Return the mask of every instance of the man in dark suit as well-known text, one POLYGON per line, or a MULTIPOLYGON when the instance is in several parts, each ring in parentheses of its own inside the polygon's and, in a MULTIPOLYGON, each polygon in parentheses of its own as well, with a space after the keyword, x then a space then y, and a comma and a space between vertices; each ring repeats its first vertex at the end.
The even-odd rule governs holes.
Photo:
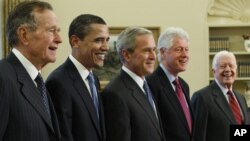
POLYGON ((237 125, 246 124, 250 124, 250 120, 248 108, 244 97, 240 94, 233 90, 233 84, 236 78, 237 68, 236 58, 233 53, 226 51, 219 51, 214 57, 212 67, 213 72, 215 79, 212 83, 198 91, 194 93, 191 100, 194 111, 197 125, 194 128, 194 141, 230 141, 230 125, 236 124, 237 125))
POLYGON ((60 135, 58 122, 52 102, 43 82, 40 76, 40 70, 48 63, 56 61, 56 50, 61 42, 61 38, 58 33, 60 29, 59 30, 57 19, 50 4, 38 1, 21 2, 10 14, 7 21, 7 36, 9 44, 12 49, 8 57, 0 61, 0 141, 60 141, 60 135), (39 77, 41 83, 36 82, 39 77), (43 88, 41 92, 39 88, 43 88))
POLYGON ((109 34, 108 27, 103 19, 97 16, 89 14, 80 15, 73 20, 69 28, 69 39, 72 51, 71 54, 65 62, 50 74, 46 82, 48 89, 52 94, 52 99, 54 103, 60 125, 62 137, 62 141, 105 141, 105 132, 104 119, 101 100, 99 98, 99 93, 100 87, 98 78, 92 74, 92 68, 98 68, 103 66, 105 55, 107 54, 108 48, 109 34))
POLYGON ((151 31, 144 28, 136 27, 128 27, 118 36, 117 45, 117 51, 119 55, 121 61, 123 65, 121 70, 119 74, 106 86, 102 94, 102 99, 103 99, 107 138, 108 141, 164 141, 164 136, 161 129, 161 123, 160 119, 158 115, 157 107, 155 104, 154 99, 147 85, 145 80, 145 76, 153 72, 156 57, 155 52, 155 43, 154 38, 151 31))
POLYGON ((159 65, 152 75, 150 75, 147 79, 152 90, 155 95, 163 125, 166 140, 171 141, 192 141, 192 128, 194 120, 193 119, 191 107, 190 105, 189 88, 188 84, 180 77, 177 75, 181 72, 185 71, 189 60, 189 44, 188 34, 184 30, 180 28, 170 27, 163 32, 159 38, 158 43, 158 57, 159 65), (175 83, 175 79, 180 84, 178 88, 175 83))

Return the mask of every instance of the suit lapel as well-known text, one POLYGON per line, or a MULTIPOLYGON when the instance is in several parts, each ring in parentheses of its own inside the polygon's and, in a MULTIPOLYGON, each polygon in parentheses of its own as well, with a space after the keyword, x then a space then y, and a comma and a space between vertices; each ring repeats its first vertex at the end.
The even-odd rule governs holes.
POLYGON ((131 91, 132 95, 141 107, 147 114, 155 127, 161 136, 160 126, 159 128, 159 126, 158 119, 157 119, 154 111, 147 99, 144 93, 143 92, 130 76, 125 72, 122 70, 120 75, 123 81, 127 88, 131 91))
MULTIPOLYGON (((68 58, 65 64, 67 65, 67 71, 69 71, 70 76, 73 82, 73 84, 75 88, 78 92, 78 93, 82 99, 84 104, 87 108, 90 116, 96 129, 100 136, 101 138, 101 131, 99 122, 97 118, 97 114, 89 92, 79 73, 76 68, 73 64, 68 58)), ((100 99, 99 100, 100 102, 100 99)))
POLYGON ((50 127, 50 129, 54 132, 52 124, 48 114, 42 102, 39 92, 30 76, 29 75, 28 73, 13 53, 11 53, 7 60, 12 64, 16 71, 18 81, 19 81, 21 88, 21 92, 23 95, 40 115, 44 120, 46 124, 50 127))
MULTIPOLYGON (((183 111, 175 92, 168 78, 164 72, 161 68, 162 67, 158 67, 156 71, 158 75, 160 82, 160 84, 162 84, 163 93, 167 98, 169 102, 170 104, 171 102, 172 108, 174 108, 176 112, 179 116, 178 116, 181 121, 189 133, 189 128, 183 111)), ((187 99, 186 95, 186 91, 184 90, 183 91, 185 94, 185 96, 187 99)))
POLYGON ((225 97, 218 85, 217 86, 216 82, 214 82, 211 84, 212 88, 213 92, 212 92, 215 102, 218 106, 228 119, 229 121, 230 119, 231 123, 236 123, 235 118, 234 120, 234 116, 225 97))

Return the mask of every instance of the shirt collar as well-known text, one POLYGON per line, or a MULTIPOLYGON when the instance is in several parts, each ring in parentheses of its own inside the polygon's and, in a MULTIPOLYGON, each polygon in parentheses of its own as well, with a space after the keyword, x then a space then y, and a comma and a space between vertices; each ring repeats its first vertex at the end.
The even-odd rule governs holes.
POLYGON ((32 79, 33 80, 37 77, 38 73, 42 71, 40 70, 38 71, 36 67, 23 55, 20 51, 15 48, 13 48, 12 51, 14 54, 18 59, 24 67, 28 73, 29 75, 32 79))
POLYGON ((86 80, 88 75, 89 75, 90 71, 89 71, 77 60, 76 60, 70 53, 69 58, 75 66, 77 69, 79 73, 83 80, 86 80))
POLYGON ((137 83, 140 88, 144 91, 143 86, 145 78, 143 79, 139 76, 130 70, 125 66, 123 64, 122 69, 123 70, 137 83))

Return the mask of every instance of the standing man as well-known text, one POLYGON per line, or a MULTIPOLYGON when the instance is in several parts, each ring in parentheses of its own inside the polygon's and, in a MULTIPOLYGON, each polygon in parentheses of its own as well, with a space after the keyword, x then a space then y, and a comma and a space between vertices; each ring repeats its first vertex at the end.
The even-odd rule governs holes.
POLYGON ((212 83, 198 91, 194 93, 191 100, 194 110, 196 121, 196 126, 194 126, 194 141, 230 141, 230 125, 234 124, 237 125, 246 124, 250 124, 250 120, 248 108, 245 100, 243 96, 233 90, 233 85, 236 78, 237 68, 236 58, 233 53, 226 51, 220 51, 214 56, 213 60, 212 69, 215 79, 212 83))
POLYGON ((160 116, 162 120, 165 136, 168 141, 192 141, 192 128, 193 122, 192 111, 190 107, 189 86, 182 78, 178 76, 179 73, 185 71, 189 60, 189 39, 188 35, 184 30, 180 28, 170 27, 164 32, 160 35, 158 42, 158 57, 159 65, 152 75, 150 75, 147 79, 157 100, 157 103, 159 108, 160 116))
POLYGON ((155 52, 156 47, 154 39, 152 32, 144 28, 136 27, 128 27, 118 36, 117 45, 117 51, 123 66, 119 74, 107 85, 102 94, 103 101, 104 107, 105 119, 107 134, 107 141, 164 141, 164 137, 161 128, 161 124, 157 109, 151 92, 145 80, 145 76, 153 72, 156 57, 155 52))
POLYGON ((60 135, 58 123, 54 108, 49 94, 46 90, 45 86, 40 74, 41 69, 47 64, 56 60, 56 51, 58 47, 58 44, 62 42, 59 34, 59 30, 57 18, 53 11, 52 7, 49 3, 38 1, 21 2, 10 14, 7 21, 7 36, 9 44, 12 50, 6 59, 0 60, 0 141, 60 141, 60 135))
POLYGON ((98 78, 93 75, 92 68, 99 68, 103 66, 105 56, 108 51, 109 34, 108 27, 103 19, 97 16, 89 14, 80 15, 74 19, 70 25, 68 35, 72 51, 68 58, 64 63, 51 73, 46 82, 46 85, 51 93, 58 117, 62 136, 62 141, 105 141, 105 134, 104 119, 102 105, 99 95, 100 86, 98 78))

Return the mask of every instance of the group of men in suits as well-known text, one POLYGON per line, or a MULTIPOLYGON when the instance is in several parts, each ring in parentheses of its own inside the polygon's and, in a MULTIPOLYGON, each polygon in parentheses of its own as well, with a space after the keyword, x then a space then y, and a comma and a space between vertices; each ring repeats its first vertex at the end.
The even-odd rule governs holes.
POLYGON ((47 64, 55 61, 58 46, 62 41, 59 33, 60 29, 56 17, 50 4, 46 2, 37 1, 21 2, 10 14, 7 23, 7 35, 9 44, 12 49, 8 57, 0 61, 0 141, 123 141, 213 141, 218 140, 229 141, 229 124, 250 124, 250 118, 245 99, 231 88, 236 78, 237 63, 233 54, 224 50, 214 56, 213 71, 216 80, 208 86, 196 92, 190 101, 189 86, 178 74, 186 70, 189 59, 189 36, 183 29, 173 27, 169 28, 161 34, 156 45, 153 34, 150 30, 140 27, 129 27, 120 33, 117 40, 116 49, 123 67, 113 80, 100 93, 100 85, 98 77, 93 74, 92 68, 101 68, 104 64, 105 56, 108 52, 109 31, 106 22, 98 16, 90 14, 83 14, 76 17, 70 24, 68 35, 71 48, 71 53, 65 62, 51 73, 45 83, 40 76, 41 69, 47 64), (158 68, 154 69, 157 57, 159 62, 158 68), (232 98, 234 98, 234 111, 231 107, 232 98), (230 89, 231 95, 226 95, 230 89))

